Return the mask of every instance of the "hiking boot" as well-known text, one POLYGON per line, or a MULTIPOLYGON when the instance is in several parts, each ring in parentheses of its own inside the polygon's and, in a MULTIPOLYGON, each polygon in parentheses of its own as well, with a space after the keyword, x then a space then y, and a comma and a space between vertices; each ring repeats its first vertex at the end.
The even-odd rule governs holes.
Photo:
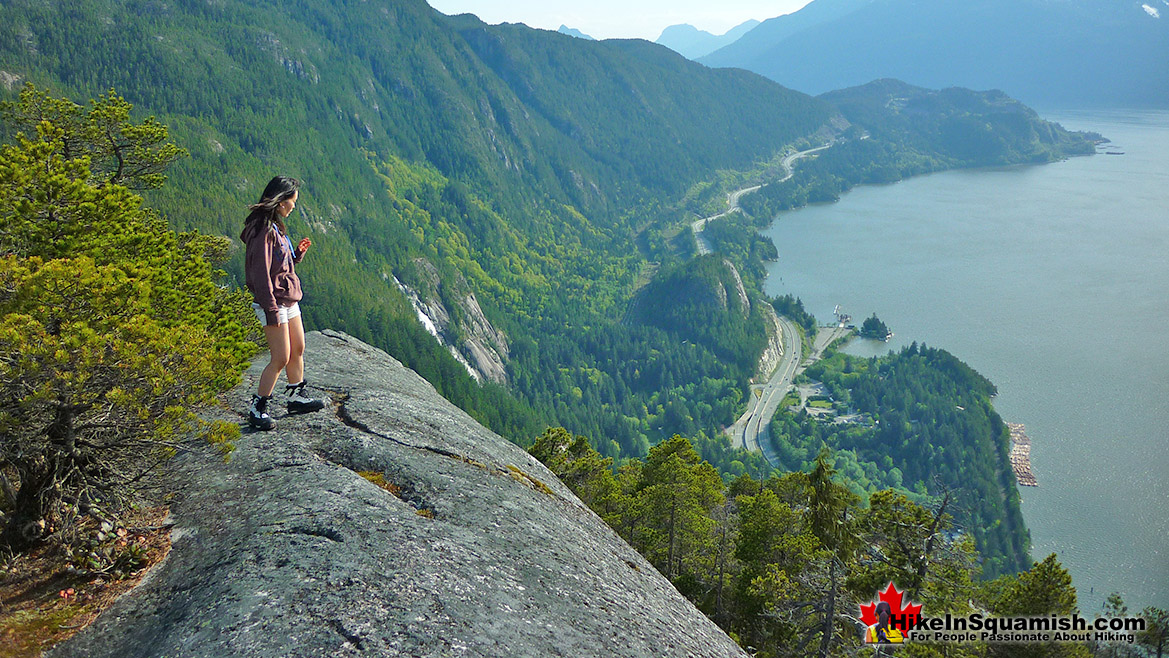
POLYGON ((303 381, 298 384, 285 386, 285 391, 287 398, 287 408, 289 413, 303 413, 314 412, 322 409, 325 405, 322 400, 310 398, 304 394, 304 389, 307 383, 303 381))
POLYGON ((256 429, 264 431, 272 430, 275 426, 274 422, 267 412, 268 403, 271 399, 271 396, 261 396, 257 394, 253 394, 251 405, 248 412, 248 421, 250 426, 256 429))

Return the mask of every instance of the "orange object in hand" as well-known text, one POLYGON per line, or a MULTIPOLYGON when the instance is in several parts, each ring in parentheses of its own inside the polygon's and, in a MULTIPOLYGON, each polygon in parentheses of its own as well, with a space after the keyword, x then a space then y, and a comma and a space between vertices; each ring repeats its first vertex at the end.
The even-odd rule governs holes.
POLYGON ((303 253, 312 245, 310 238, 302 238, 298 244, 298 250, 303 253))

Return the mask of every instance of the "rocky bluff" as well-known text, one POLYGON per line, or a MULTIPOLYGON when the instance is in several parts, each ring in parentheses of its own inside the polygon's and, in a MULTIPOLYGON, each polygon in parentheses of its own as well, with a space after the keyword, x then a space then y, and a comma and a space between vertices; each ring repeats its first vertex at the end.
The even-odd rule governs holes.
MULTIPOLYGON (((327 331, 308 334, 307 371, 316 393, 333 400, 324 412, 300 416, 277 415, 276 431, 244 434, 229 462, 211 450, 180 455, 173 460, 172 550, 135 591, 123 597, 89 628, 51 653, 53 657, 520 656, 745 656, 742 651, 535 459, 479 424, 437 394, 430 384, 383 352, 341 333, 327 331)), ((227 402, 241 409, 266 359, 260 358, 227 402)), ((220 410, 218 416, 243 423, 238 412, 220 410)))

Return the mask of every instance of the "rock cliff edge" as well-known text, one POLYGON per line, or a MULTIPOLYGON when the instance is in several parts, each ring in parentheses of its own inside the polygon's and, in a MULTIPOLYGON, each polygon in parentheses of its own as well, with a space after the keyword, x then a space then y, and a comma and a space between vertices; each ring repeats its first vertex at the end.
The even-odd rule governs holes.
MULTIPOLYGON (((172 551, 135 590, 118 601, 90 627, 49 654, 55 657, 527 656, 746 656, 743 652, 536 460, 479 424, 438 395, 430 384, 389 356, 345 334, 329 331, 308 334, 307 371, 313 393, 332 400, 324 412, 290 417, 277 408, 275 432, 244 434, 228 464, 212 450, 183 454, 173 460, 172 551), (386 487, 378 486, 358 472, 382 474, 386 487)), ((240 409, 267 358, 261 356, 227 401, 240 409)), ((243 423, 240 414, 222 409, 212 415, 243 423)))

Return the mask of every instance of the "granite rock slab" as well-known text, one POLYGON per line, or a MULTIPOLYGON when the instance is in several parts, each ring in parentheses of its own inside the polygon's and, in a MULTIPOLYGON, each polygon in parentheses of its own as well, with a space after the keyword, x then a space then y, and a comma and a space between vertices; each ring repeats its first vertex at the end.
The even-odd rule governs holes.
POLYGON ((222 408, 207 415, 239 423, 245 431, 229 461, 210 448, 176 456, 167 475, 175 493, 171 507, 172 551, 135 590, 120 599, 88 628, 49 654, 55 658, 423 656, 746 656, 739 647, 573 495, 550 471, 520 448, 488 430, 440 396, 429 383, 385 353, 341 332, 327 331, 307 335, 306 368, 310 393, 329 402, 322 412, 289 416, 276 404, 274 432, 250 432, 242 412, 267 357, 261 354, 222 408), (380 474, 386 486, 380 486, 361 474, 380 474))

